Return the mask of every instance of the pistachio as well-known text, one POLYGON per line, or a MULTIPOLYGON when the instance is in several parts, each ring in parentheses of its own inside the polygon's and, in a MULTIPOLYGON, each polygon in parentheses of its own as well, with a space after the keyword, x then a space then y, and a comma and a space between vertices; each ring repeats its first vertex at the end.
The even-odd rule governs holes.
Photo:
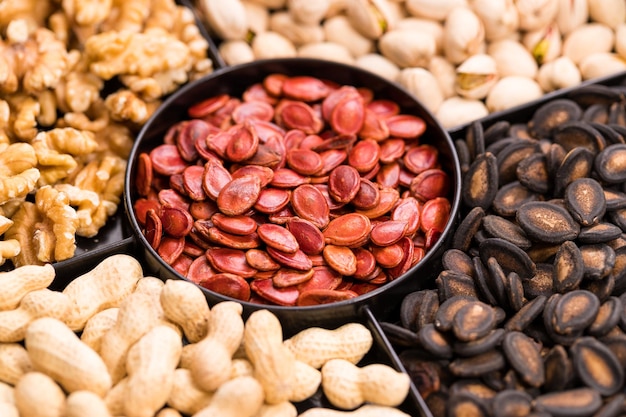
POLYGON ((292 57, 296 57, 296 49, 292 42, 282 35, 272 31, 267 31, 255 36, 251 44, 255 59, 262 59, 277 58, 292 57))
POLYGON ((441 22, 424 18, 412 17, 404 17, 397 22, 396 27, 398 30, 407 29, 414 30, 431 34, 434 37, 436 46, 436 54, 440 55, 443 54, 443 34, 444 30, 441 22))
POLYGON ((387 58, 377 53, 369 53, 360 56, 356 59, 354 64, 359 67, 370 71, 390 81, 394 82, 396 81, 400 71, 399 67, 387 58))
POLYGON ((375 47, 374 42, 357 31, 350 23, 348 19, 345 15, 339 15, 326 19, 323 25, 323 32, 326 40, 332 42, 344 45, 349 50, 353 57, 358 57, 373 52, 375 47))
POLYGON ((565 35, 588 21, 589 17, 588 8, 588 0, 558 0, 558 11, 555 20, 556 24, 557 24, 562 35, 565 35))
POLYGON ((516 5, 519 15, 519 26, 521 30, 530 31, 539 29, 547 25, 552 21, 553 21, 558 11, 558 0, 516 0, 516 5))
POLYGON ((318 42, 316 43, 311 43, 301 46, 297 51, 297 56, 300 57, 314 58, 330 60, 347 64, 354 64, 354 59, 346 47, 337 43, 329 42, 318 42))
POLYGON ((242 0, 242 4, 244 7, 246 13, 246 17, 249 31, 255 34, 263 32, 268 29, 269 21, 269 10, 261 5, 252 1, 248 0, 242 0))
POLYGON ((224 41, 220 43, 218 50, 221 56, 227 65, 235 65, 253 61, 255 58, 254 53, 250 44, 242 40, 233 40, 229 41, 224 41))
POLYGON ((205 19, 210 29, 216 33, 221 39, 228 40, 244 40, 248 33, 248 25, 246 13, 244 6, 240 0, 234 0, 226 2, 221 0, 199 0, 198 7, 203 19, 205 19))
POLYGON ((612 75, 626 70, 626 60, 618 54, 609 52, 599 52, 588 55, 580 62, 579 66, 583 80, 588 80, 594 78, 602 77, 612 75))
POLYGON ((622 0, 588 0, 589 15, 593 21, 604 24, 614 29, 620 24, 626 22, 626 3, 622 0))
POLYGON ((443 47, 445 56, 454 64, 459 64, 470 56, 480 52, 484 47, 485 35, 483 23, 475 13, 467 7, 459 6, 451 10, 444 24, 444 43, 443 47))
POLYGON ((500 79, 491 89, 486 99, 487 108, 492 112, 505 110, 515 106, 524 104, 539 98, 543 95, 543 91, 537 82, 530 78, 521 76, 507 76, 500 79))
POLYGON ((314 1, 306 0, 287 0, 287 7, 289 12, 295 21, 305 24, 312 25, 319 25, 326 14, 330 5, 329 0, 318 0, 314 1))
POLYGON ((422 17, 440 21, 444 21, 451 11, 458 6, 466 6, 468 2, 465 0, 405 0, 405 7, 410 14, 417 17, 422 17))
POLYGON ((351 23, 362 35, 372 39, 378 39, 384 33, 394 27, 395 22, 392 7, 387 0, 353 0, 347 4, 346 14, 351 23))
POLYGON ((532 55, 520 42, 508 39, 492 42, 487 49, 487 53, 495 59, 499 75, 502 77, 511 76, 523 76, 529 78, 535 78, 538 69, 538 65, 532 55))
POLYGON ((445 128, 449 128, 461 125, 486 116, 490 113, 485 104, 480 100, 462 98, 462 97, 455 96, 447 99, 440 105, 435 115, 440 124, 445 128))
POLYGON ((477 54, 470 57, 457 67, 456 72, 456 92, 463 97, 473 99, 481 99, 485 98, 490 90, 498 79, 498 74, 495 60, 490 56, 486 54, 477 54))
POLYGON ((443 94, 446 99, 456 95, 455 87, 456 85, 456 71, 455 66, 443 57, 438 55, 432 57, 427 69, 434 75, 443 94))
POLYGON ((626 23, 622 23, 616 28, 615 35, 616 36, 615 43, 615 49, 616 53, 620 55, 624 59, 626 59, 626 23))
POLYGON ((329 0, 329 4, 325 18, 327 19, 337 15, 344 14, 351 0, 329 0))
POLYGON ((562 38, 557 24, 554 22, 543 28, 534 31, 528 32, 522 37, 522 43, 531 53, 539 65, 542 65, 555 59, 560 56, 562 45, 562 38))
POLYGON ((382 35, 378 42, 378 46, 382 55, 389 59, 401 68, 412 67, 423 67, 427 66, 430 60, 435 54, 436 46, 434 37, 428 33, 409 30, 392 30, 382 35))
POLYGON ((430 112, 435 113, 444 100, 443 94, 433 74, 424 68, 413 67, 400 70, 397 82, 401 85, 417 98, 430 112))
POLYGON ((519 27, 519 16, 513 0, 473 0, 469 2, 472 9, 483 22, 485 29, 485 37, 487 41, 493 41, 509 37, 515 33, 519 27))
POLYGON ((582 76, 577 66, 569 57, 562 56, 552 61, 546 63, 539 68, 536 78, 537 81, 541 87, 545 92, 550 92, 558 89, 572 87, 578 85, 582 80, 582 76))
POLYGON ((615 35, 611 28, 601 23, 588 23, 578 27, 564 38, 562 51, 563 55, 570 57, 577 65, 587 56, 597 52, 611 52, 615 39, 615 35))
POLYGON ((269 30, 276 32, 283 36, 293 43, 296 46, 300 46, 309 43, 324 41, 324 32, 321 26, 315 25, 304 25, 299 23, 294 20, 291 14, 285 11, 277 11, 270 16, 269 23, 269 30))

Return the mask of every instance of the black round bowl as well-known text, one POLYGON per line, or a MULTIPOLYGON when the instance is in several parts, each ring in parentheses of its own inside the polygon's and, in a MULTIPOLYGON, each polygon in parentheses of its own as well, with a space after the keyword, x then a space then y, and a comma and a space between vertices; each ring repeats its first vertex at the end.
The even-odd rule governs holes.
MULTIPOLYGON (((263 80, 268 74, 279 73, 290 75, 308 75, 332 81, 344 85, 370 88, 376 97, 393 100, 400 105, 402 113, 412 114, 423 118, 427 125, 427 130, 420 138, 420 143, 430 143, 438 148, 440 164, 449 174, 451 182, 449 199, 451 203, 451 216, 440 239, 426 254, 423 259, 403 275, 375 290, 350 300, 316 306, 298 307, 272 306, 241 301, 245 315, 262 308, 270 310, 279 317, 285 329, 316 325, 323 326, 333 326, 349 321, 360 315, 363 306, 368 306, 379 319, 387 318, 398 305, 405 294, 427 284, 439 268, 441 255, 449 243, 457 217, 459 206, 461 183, 460 164, 451 138, 429 111, 409 93, 398 85, 365 70, 343 64, 315 59, 289 58, 264 60, 220 69, 206 77, 184 86, 165 101, 140 131, 130 155, 125 178, 126 184, 124 200, 131 227, 139 243, 139 254, 151 272, 163 278, 186 279, 163 260, 151 247, 143 235, 141 227, 134 215, 133 204, 136 199, 135 182, 138 155, 161 144, 166 131, 175 123, 188 118, 186 111, 190 105, 210 96, 225 93, 239 97, 247 87, 263 80)), ((239 301, 201 287, 211 305, 224 300, 239 301)))

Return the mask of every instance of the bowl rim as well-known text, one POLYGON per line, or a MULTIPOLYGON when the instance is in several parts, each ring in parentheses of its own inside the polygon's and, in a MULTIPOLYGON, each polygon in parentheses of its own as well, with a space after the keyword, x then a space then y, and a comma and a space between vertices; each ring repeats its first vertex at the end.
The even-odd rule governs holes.
MULTIPOLYGON (((221 78, 228 74, 245 71, 257 67, 266 67, 274 65, 284 67, 296 65, 300 68, 310 66, 325 66, 329 68, 327 78, 332 81, 332 68, 366 76, 405 95, 423 114, 418 116, 425 120, 429 129, 434 129, 441 138, 447 143, 452 171, 448 173, 452 180, 450 217, 438 241, 427 251, 422 259, 397 278, 373 290, 350 299, 324 304, 309 306, 287 306, 271 304, 262 304, 236 299, 205 288, 197 284, 204 294, 225 301, 233 301, 241 303, 244 308, 254 310, 262 308, 275 312, 286 312, 295 311, 312 312, 364 304, 376 297, 399 286, 421 268, 435 260, 436 253, 440 252, 448 237, 453 234, 458 218, 460 208, 462 177, 459 157, 450 134, 424 105, 406 89, 397 82, 386 79, 375 73, 363 68, 339 62, 315 58, 267 58, 220 68, 200 78, 190 82, 180 88, 163 101, 142 127, 136 137, 129 156, 125 172, 124 197, 125 211, 131 227, 132 234, 139 243, 159 265, 176 278, 192 282, 166 263, 150 245, 145 238, 134 214, 133 205, 133 191, 129 189, 132 182, 132 175, 141 146, 156 121, 165 114, 170 106, 195 89, 217 78, 221 78)), ((298 75, 306 75, 306 71, 299 70, 298 75)))

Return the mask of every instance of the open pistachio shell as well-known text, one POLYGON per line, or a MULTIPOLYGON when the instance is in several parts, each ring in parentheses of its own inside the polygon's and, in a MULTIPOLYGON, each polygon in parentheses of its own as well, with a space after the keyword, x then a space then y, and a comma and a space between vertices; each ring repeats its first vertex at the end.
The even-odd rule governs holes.
POLYGON ((395 17, 390 2, 386 0, 355 0, 348 3, 346 10, 346 15, 355 29, 365 36, 371 39, 378 39, 384 33, 394 27, 395 23, 395 17))
POLYGON ((487 54, 493 57, 496 62, 498 72, 500 77, 504 77, 513 75, 518 76, 524 76, 530 78, 535 78, 538 69, 538 65, 530 51, 524 47, 523 43, 510 39, 502 40, 490 43, 487 49, 487 54))
POLYGON ((323 35, 327 41, 333 42, 344 45, 355 58, 373 52, 374 48, 374 42, 357 31, 345 15, 337 15, 324 21, 323 26, 323 35))
POLYGON ((552 61, 546 63, 539 68, 536 79, 540 86, 547 93, 559 89, 573 87, 579 84, 582 80, 582 76, 579 69, 571 59, 565 56, 562 56, 552 61))
POLYGON ((553 21, 558 11, 558 0, 517 0, 516 5, 519 15, 519 26, 521 30, 530 31, 539 29, 553 21))
POLYGON ((414 16, 423 17, 435 20, 443 21, 448 15, 452 9, 458 6, 462 6, 467 5, 467 0, 406 0, 405 5, 409 13, 414 16))
POLYGON ((619 0, 588 0, 589 13, 591 20, 600 23, 602 23, 612 28, 615 28, 626 21, 626 2, 619 0))
POLYGON ((522 37, 522 42, 531 53, 539 65, 542 65, 555 59, 560 56, 562 47, 562 38, 557 24, 554 22, 543 28, 534 31, 528 32, 522 37))
POLYGON ((481 100, 471 99, 467 99, 455 96, 447 99, 440 105, 435 115, 444 128, 450 128, 461 125, 488 115, 489 111, 486 106, 481 100))
POLYGON ((436 52, 436 44, 434 36, 428 33, 411 30, 401 30, 395 29, 384 34, 379 39, 378 46, 382 54, 401 68, 412 67, 425 67, 436 52))
POLYGON ((371 71, 384 78, 391 81, 396 81, 396 80, 401 69, 397 65, 387 58, 377 53, 367 53, 356 58, 354 65, 367 70, 371 71))
POLYGON ((430 112, 436 112, 443 101, 444 97, 434 75, 426 69, 417 67, 401 69, 397 79, 397 82, 404 87, 416 97, 430 112))
POLYGON ((287 9, 294 20, 305 25, 319 25, 319 24, 325 16, 330 5, 330 0, 317 0, 313 2, 309 0, 287 0, 287 9))
POLYGON ((427 69, 434 75, 445 99, 456 96, 455 88, 456 78, 456 70, 455 66, 442 56, 437 55, 432 57, 427 69))
POLYGON ((278 11, 271 14, 268 24, 270 30, 280 34, 290 40, 293 44, 297 46, 313 42, 318 42, 324 40, 324 32, 321 26, 317 25, 304 25, 296 21, 289 12, 283 11, 278 11))
POLYGON ((539 98, 543 95, 543 91, 537 82, 530 78, 519 76, 509 76, 500 79, 491 89, 486 99, 486 105, 491 112, 505 110, 515 106, 523 104, 539 98))
POLYGON ((252 62, 255 58, 254 53, 249 43, 243 40, 233 40, 229 41, 224 41, 219 44, 219 52, 221 56, 228 65, 234 65, 252 62))
POLYGON ((304 45, 297 49, 297 57, 327 59, 346 64, 353 64, 354 59, 349 50, 344 46, 340 44, 331 42, 317 42, 304 45))
POLYGON ((430 34, 434 37, 436 45, 436 53, 440 55, 443 53, 443 34, 444 30, 443 25, 441 22, 429 19, 409 16, 399 20, 396 25, 396 29, 401 30, 413 30, 430 34))
POLYGON ((279 33, 271 31, 267 31, 256 35, 252 41, 252 49, 254 53, 255 59, 275 58, 286 57, 296 57, 296 49, 291 41, 279 33))
POLYGON ((606 52, 598 52, 588 56, 581 61, 579 65, 583 81, 594 78, 602 77, 618 73, 626 70, 626 60, 616 53, 606 52))
POLYGON ((456 92, 463 97, 473 99, 481 99, 485 98, 490 90, 496 83, 498 79, 497 66, 494 58, 486 54, 477 54, 470 57, 457 67, 456 72, 456 92))
POLYGON ((248 33, 249 28, 245 8, 240 0, 235 0, 227 2, 219 0, 203 0, 198 3, 198 7, 203 17, 207 22, 210 27, 221 39, 230 40, 241 40, 245 38, 248 33))
POLYGON ((564 36, 579 26, 587 22, 589 18, 588 5, 588 0, 558 0, 558 9, 555 21, 560 31, 564 36))
POLYGON ((562 49, 562 54, 571 58, 576 64, 580 64, 584 58, 594 53, 601 52, 611 52, 615 41, 615 35, 613 31, 609 26, 599 23, 588 23, 578 27, 564 38, 562 49))

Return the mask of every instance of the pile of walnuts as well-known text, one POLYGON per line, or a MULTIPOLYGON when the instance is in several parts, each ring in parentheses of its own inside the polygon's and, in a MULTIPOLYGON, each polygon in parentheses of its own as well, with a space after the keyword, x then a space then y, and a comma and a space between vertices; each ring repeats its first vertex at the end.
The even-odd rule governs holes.
POLYGON ((192 10, 171 0, 5 0, 0 2, 0 265, 9 259, 14 266, 61 261, 75 256, 76 236, 94 237, 116 211, 123 191, 125 165, 136 134, 164 98, 185 83, 210 73, 214 68, 207 54, 209 45, 198 29, 192 10))

